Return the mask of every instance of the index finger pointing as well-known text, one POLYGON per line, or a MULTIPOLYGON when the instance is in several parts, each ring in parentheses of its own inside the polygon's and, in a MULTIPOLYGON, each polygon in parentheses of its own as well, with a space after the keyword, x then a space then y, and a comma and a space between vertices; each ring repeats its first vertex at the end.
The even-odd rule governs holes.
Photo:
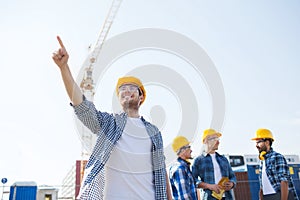
POLYGON ((57 39, 61 47, 61 48, 65 48, 61 39, 58 35, 57 38, 57 39))

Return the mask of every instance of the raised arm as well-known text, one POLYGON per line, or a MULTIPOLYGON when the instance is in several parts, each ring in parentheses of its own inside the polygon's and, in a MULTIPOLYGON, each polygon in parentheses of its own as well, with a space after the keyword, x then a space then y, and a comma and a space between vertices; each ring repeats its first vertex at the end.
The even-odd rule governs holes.
POLYGON ((61 72, 61 74, 67 93, 73 105, 77 105, 81 103, 83 99, 82 98, 82 93, 79 87, 76 83, 69 68, 68 63, 69 56, 64 46, 62 41, 58 35, 57 39, 59 43, 60 47, 55 53, 54 51, 52 58, 57 66, 58 66, 61 72))

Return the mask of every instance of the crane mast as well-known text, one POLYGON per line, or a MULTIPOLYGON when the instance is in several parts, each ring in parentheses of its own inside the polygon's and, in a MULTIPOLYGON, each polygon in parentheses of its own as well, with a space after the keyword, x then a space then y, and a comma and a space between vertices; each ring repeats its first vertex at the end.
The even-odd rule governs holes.
POLYGON ((112 24, 121 4, 122 0, 113 0, 112 4, 109 10, 109 12, 101 29, 101 31, 95 46, 93 50, 90 55, 88 66, 86 66, 84 76, 80 84, 80 88, 81 88, 83 93, 87 95, 86 97, 93 102, 93 98, 95 93, 94 88, 93 73, 94 65, 98 58, 101 50, 112 24))

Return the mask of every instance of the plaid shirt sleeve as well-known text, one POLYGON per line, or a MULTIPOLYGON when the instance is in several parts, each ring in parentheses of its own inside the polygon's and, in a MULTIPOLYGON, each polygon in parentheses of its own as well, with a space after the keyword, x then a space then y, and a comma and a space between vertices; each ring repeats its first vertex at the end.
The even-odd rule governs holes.
POLYGON ((105 133, 110 132, 111 128, 111 124, 114 123, 113 120, 114 118, 109 113, 97 111, 96 107, 95 107, 94 103, 89 101, 83 95, 83 101, 81 104, 74 106, 71 104, 74 108, 75 113, 77 117, 87 128, 91 130, 91 132, 95 134, 99 134, 101 130, 105 133))
POLYGON ((282 156, 278 156, 274 157, 275 168, 278 170, 278 179, 281 181, 288 181, 288 178, 287 178, 289 175, 289 169, 286 161, 284 157, 282 156))
POLYGON ((192 175, 193 175, 196 186, 202 182, 200 178, 200 171, 199 167, 198 167, 200 163, 199 162, 199 158, 196 158, 192 166, 192 175))
POLYGON ((278 191, 280 190, 280 182, 283 181, 289 181, 288 179, 290 175, 289 173, 289 169, 286 161, 284 157, 280 154, 274 151, 272 151, 268 154, 266 154, 266 168, 268 176, 269 179, 275 190, 278 191))

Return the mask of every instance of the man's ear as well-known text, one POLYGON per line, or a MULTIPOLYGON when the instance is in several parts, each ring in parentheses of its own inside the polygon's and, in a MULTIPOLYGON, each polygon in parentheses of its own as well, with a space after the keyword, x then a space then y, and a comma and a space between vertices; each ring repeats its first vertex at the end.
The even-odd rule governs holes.
POLYGON ((268 139, 264 141, 268 144, 268 146, 272 147, 271 146, 270 139, 269 141, 268 139))
POLYGON ((139 99, 141 103, 144 99, 144 96, 142 95, 141 96, 140 94, 139 99))

